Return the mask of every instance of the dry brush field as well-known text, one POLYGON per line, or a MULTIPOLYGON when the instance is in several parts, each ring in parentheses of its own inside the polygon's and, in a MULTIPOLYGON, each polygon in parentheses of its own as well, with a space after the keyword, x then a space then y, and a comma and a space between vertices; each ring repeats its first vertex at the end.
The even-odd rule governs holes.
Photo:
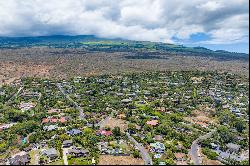
POLYGON ((126 52, 113 52, 109 53, 105 52, 89 52, 83 49, 59 49, 53 48, 40 47, 36 48, 8 49, 0 49, 0 84, 7 83, 20 78, 29 76, 61 79, 76 76, 84 76, 104 74, 114 74, 128 72, 158 71, 169 70, 212 70, 225 71, 240 74, 248 77, 249 66, 249 62, 237 60, 224 61, 203 57, 185 56, 173 54, 150 55, 145 58, 141 58, 141 56, 134 53, 126 52))

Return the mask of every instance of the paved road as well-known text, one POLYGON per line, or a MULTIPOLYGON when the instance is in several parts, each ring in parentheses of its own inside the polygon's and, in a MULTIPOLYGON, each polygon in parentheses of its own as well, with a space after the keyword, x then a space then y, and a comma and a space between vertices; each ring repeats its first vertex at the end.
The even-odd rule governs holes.
POLYGON ((192 159, 194 163, 194 165, 200 165, 202 161, 201 160, 199 156, 198 155, 198 150, 199 146, 197 140, 195 140, 192 144, 190 151, 190 154, 192 159))
POLYGON ((201 136, 194 141, 193 142, 191 146, 191 148, 189 152, 189 153, 191 156, 192 161, 193 159, 194 165, 201 165, 202 163, 202 158, 198 156, 198 152, 199 144, 198 146, 199 141, 201 141, 208 138, 212 136, 212 134, 216 132, 216 130, 214 130, 210 132, 202 136, 201 136))
POLYGON ((58 88, 61 92, 61 94, 62 92, 64 96, 72 103, 73 103, 73 104, 78 111, 79 109, 80 114, 79 117, 82 121, 85 117, 85 115, 83 110, 73 99, 69 97, 69 95, 65 93, 65 91, 61 85, 62 84, 58 83, 56 84, 58 88))
POLYGON ((63 157, 64 165, 68 165, 68 161, 67 156, 68 149, 66 148, 62 148, 63 150, 63 157))
POLYGON ((153 164, 152 160, 150 156, 143 146, 140 144, 131 136, 129 135, 131 134, 127 133, 126 134, 128 137, 130 141, 132 141, 139 150, 144 161, 145 165, 153 165, 153 164))

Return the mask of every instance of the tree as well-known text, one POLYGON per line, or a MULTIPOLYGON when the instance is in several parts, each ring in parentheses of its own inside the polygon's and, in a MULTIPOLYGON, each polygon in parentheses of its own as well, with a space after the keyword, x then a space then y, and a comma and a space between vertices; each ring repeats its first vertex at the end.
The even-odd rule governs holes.
POLYGON ((166 165, 175 165, 175 160, 174 162, 173 158, 170 158, 165 160, 166 165))
POLYGON ((195 88, 194 87, 192 95, 193 99, 197 99, 197 89, 195 88))
POLYGON ((147 142, 148 143, 153 143, 154 142, 154 138, 153 140, 152 136, 150 132, 146 135, 145 139, 147 142))
POLYGON ((2 153, 6 151, 6 149, 7 145, 5 141, 1 143, 0 144, 0 152, 2 153))
POLYGON ((238 120, 234 121, 234 127, 235 127, 237 131, 242 133, 242 132, 246 127, 245 123, 243 119, 236 119, 238 120))
POLYGON ((129 123, 128 126, 128 131, 132 133, 135 133, 136 131, 136 126, 133 124, 129 123))
POLYGON ((240 165, 249 165, 249 160, 244 160, 240 162, 240 165))
POLYGON ((202 148, 202 153, 206 155, 208 158, 208 159, 215 160, 217 159, 218 155, 217 153, 206 147, 207 148, 202 148))
POLYGON ((113 131, 112 129, 112 133, 113 133, 115 137, 117 137, 121 136, 121 134, 120 127, 116 127, 118 126, 114 127, 113 131))
POLYGON ((232 134, 227 127, 223 126, 219 126, 221 127, 218 127, 218 132, 221 138, 221 141, 225 143, 228 143, 232 141, 233 139, 233 135, 232 134))
POLYGON ((139 158, 140 156, 140 154, 138 150, 134 150, 133 153, 133 157, 135 158, 139 158))

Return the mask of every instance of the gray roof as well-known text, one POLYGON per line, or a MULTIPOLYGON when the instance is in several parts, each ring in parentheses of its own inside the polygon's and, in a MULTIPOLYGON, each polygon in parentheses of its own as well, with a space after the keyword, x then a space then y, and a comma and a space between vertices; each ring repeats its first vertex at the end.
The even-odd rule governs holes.
POLYGON ((72 144, 73 143, 72 140, 66 140, 62 142, 64 143, 62 144, 72 144))
POLYGON ((132 101, 131 99, 124 99, 122 100, 121 101, 121 102, 126 103, 128 103, 132 101))
POLYGON ((18 155, 13 158, 12 157, 9 161, 11 166, 12 165, 26 165, 26 162, 27 164, 30 160, 30 158, 28 154, 24 155, 21 155, 23 156, 18 155))
POLYGON ((230 143, 229 143, 225 145, 227 146, 227 147, 232 150, 238 151, 239 150, 241 146, 236 144, 230 143))
POLYGON ((67 130, 67 134, 71 135, 75 135, 83 133, 78 129, 73 129, 68 131, 67 130))
POLYGON ((47 150, 42 153, 46 155, 48 156, 52 156, 57 155, 57 150, 55 148, 51 148, 47 150))
POLYGON ((82 149, 74 147, 73 148, 68 150, 68 153, 73 153, 78 154, 82 153, 83 154, 89 153, 89 151, 87 150, 82 149))

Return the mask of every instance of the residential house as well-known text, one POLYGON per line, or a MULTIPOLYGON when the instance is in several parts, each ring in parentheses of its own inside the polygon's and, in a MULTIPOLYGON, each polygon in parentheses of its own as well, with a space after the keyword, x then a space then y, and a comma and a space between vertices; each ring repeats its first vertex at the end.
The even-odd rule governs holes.
POLYGON ((110 136, 113 134, 112 131, 100 130, 95 134, 99 135, 110 136))
POLYGON ((29 155, 25 152, 22 152, 18 154, 9 159, 9 164, 12 165, 28 165, 26 164, 30 163, 30 159, 31 159, 29 155))
POLYGON ((231 153, 235 153, 239 152, 239 151, 241 147, 240 145, 231 143, 227 143, 229 144, 226 144, 226 148, 227 147, 229 152, 231 153))
POLYGON ((68 131, 67 130, 67 134, 73 136, 71 135, 76 135, 83 134, 81 133, 83 132, 78 129, 72 129, 68 131))
POLYGON ((153 126, 153 127, 158 125, 159 121, 157 120, 150 120, 152 121, 147 121, 146 124, 153 126))
POLYGON ((60 113, 60 110, 58 109, 50 109, 49 111, 48 109, 48 114, 56 113, 60 113))
POLYGON ((166 108, 164 107, 158 107, 157 106, 156 111, 162 112, 166 112, 166 108))
POLYGON ((160 135, 155 135, 154 138, 155 141, 162 141, 163 139, 164 138, 160 135))
POLYGON ((58 156, 57 150, 54 148, 50 148, 50 149, 42 151, 42 154, 46 156, 51 160, 53 160, 57 158, 58 156))
POLYGON ((78 148, 74 146, 72 148, 68 149, 68 154, 73 155, 71 156, 78 157, 85 156, 86 157, 89 153, 89 151, 88 150, 84 150, 80 148, 78 148))
POLYGON ((7 129, 11 127, 17 123, 11 123, 9 124, 4 124, 0 125, 0 131, 5 130, 3 129, 7 129))
POLYGON ((157 142, 155 143, 151 143, 150 146, 151 147, 150 151, 158 153, 164 153, 165 149, 165 145, 163 143, 157 142))
POLYGON ((209 144, 211 145, 212 149, 219 149, 220 146, 214 143, 209 144))
POLYGON ((67 148, 73 145, 73 144, 72 140, 65 140, 65 142, 64 140, 62 144, 63 148, 67 148))
POLYGON ((22 102, 19 107, 20 108, 22 112, 27 111, 35 107, 37 105, 35 103, 31 103, 30 101, 30 103, 26 103, 22 102))
POLYGON ((179 112, 183 113, 185 111, 184 108, 179 108, 178 111, 179 112))
POLYGON ((174 154, 176 161, 176 165, 187 165, 186 160, 185 156, 186 158, 186 154, 184 153, 174 153, 174 154))
POLYGON ((124 99, 120 101, 123 102, 121 103, 127 104, 133 101, 130 99, 124 99))
POLYGON ((51 125, 47 126, 44 126, 43 129, 47 131, 50 131, 55 130, 59 127, 56 125, 51 125))

